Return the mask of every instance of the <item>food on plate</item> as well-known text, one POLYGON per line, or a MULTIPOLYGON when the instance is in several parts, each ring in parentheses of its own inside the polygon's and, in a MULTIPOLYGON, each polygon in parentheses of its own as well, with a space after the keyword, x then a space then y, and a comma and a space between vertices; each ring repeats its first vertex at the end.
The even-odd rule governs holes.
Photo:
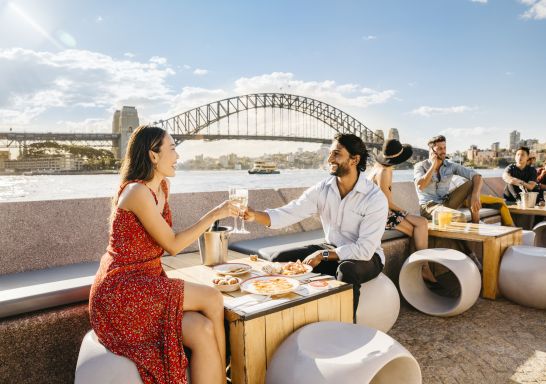
POLYGON ((253 282, 252 285, 254 289, 257 293, 264 294, 275 294, 276 292, 289 290, 293 288, 292 283, 284 278, 279 277, 277 278, 273 278, 265 280, 258 280, 253 282))
POLYGON ((239 280, 236 278, 228 275, 220 278, 215 278, 212 280, 213 284, 218 285, 235 285, 239 283, 239 280))
POLYGON ((250 255, 250 260, 253 261, 258 261, 258 255, 257 255, 254 254, 250 255))
POLYGON ((247 271, 248 268, 242 267, 237 267, 229 269, 228 269, 224 272, 233 274, 237 273, 241 273, 247 271))
POLYGON ((307 268, 305 264, 304 264, 299 260, 295 261, 297 262, 289 262, 282 266, 281 273, 283 275, 288 275, 290 276, 295 275, 299 275, 307 273, 307 268))
POLYGON ((329 286, 329 285, 328 281, 322 280, 319 280, 315 281, 311 281, 308 285, 314 288, 325 288, 329 286))

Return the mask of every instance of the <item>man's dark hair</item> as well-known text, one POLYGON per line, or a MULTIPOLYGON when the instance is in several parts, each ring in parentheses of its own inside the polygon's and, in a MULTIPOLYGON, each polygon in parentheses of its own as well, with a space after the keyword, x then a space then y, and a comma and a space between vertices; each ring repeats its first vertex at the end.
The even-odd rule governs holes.
POLYGON ((357 166, 357 170, 363 172, 366 170, 366 166, 368 153, 365 145, 361 138, 353 134, 347 134, 339 133, 335 135, 334 139, 339 143, 348 151, 351 156, 360 155, 360 160, 357 166))
POLYGON ((439 135, 431 138, 428 142, 428 146, 431 147, 440 142, 446 142, 446 140, 445 136, 441 135, 439 135))
POLYGON ((520 146, 516 151, 516 152, 520 150, 521 150, 527 153, 528 157, 530 153, 530 151, 529 147, 524 146, 520 146))

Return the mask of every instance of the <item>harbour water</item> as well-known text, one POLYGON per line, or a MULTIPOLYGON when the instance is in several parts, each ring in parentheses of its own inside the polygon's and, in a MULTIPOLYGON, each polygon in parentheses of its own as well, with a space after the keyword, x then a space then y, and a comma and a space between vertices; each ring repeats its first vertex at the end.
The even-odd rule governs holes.
MULTIPOLYGON (((113 174, 94 174, 90 175, 62 175, 0 176, 0 202, 19 201, 55 200, 101 197, 110 197, 115 193, 119 184, 119 175, 113 174)), ((327 171, 316 169, 299 169, 297 170, 282 170, 280 174, 272 175, 249 175, 246 170, 236 171, 178 171, 175 177, 171 179, 171 193, 214 191, 226 191, 231 186, 253 189, 270 189, 292 187, 308 187, 328 176, 327 171)), ((413 170, 394 170, 393 182, 404 181, 411 181, 413 177, 413 170)), ((493 177, 502 175, 503 169, 478 170, 485 177, 493 177)))

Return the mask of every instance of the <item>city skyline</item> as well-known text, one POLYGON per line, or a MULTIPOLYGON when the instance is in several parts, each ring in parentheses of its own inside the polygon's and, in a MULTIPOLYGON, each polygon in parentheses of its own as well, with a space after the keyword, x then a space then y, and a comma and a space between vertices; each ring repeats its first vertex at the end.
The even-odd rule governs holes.
MULTIPOLYGON (((508 148, 509 132, 516 130, 524 137, 546 142, 546 115, 540 102, 544 100, 546 53, 540 48, 546 34, 546 1, 520 0, 497 2, 463 0, 440 4, 433 0, 418 2, 361 3, 356 1, 299 3, 281 1, 274 4, 212 1, 175 3, 164 1, 129 4, 100 1, 78 4, 64 0, 54 0, 47 3, 0 0, 0 76, 6 80, 0 86, 0 130, 104 132, 110 130, 114 110, 126 105, 137 107, 142 123, 167 118, 190 108, 230 96, 256 92, 284 92, 304 95, 332 104, 357 118, 373 131, 381 128, 386 136, 390 128, 397 128, 402 141, 424 148, 428 137, 441 133, 448 137, 448 151, 465 150, 473 143, 484 149, 496 141, 508 148)), ((182 144, 179 150, 188 159, 198 154, 239 152, 255 156, 265 149, 270 153, 302 147, 306 150, 318 149, 318 144, 254 142, 189 142, 182 144)))

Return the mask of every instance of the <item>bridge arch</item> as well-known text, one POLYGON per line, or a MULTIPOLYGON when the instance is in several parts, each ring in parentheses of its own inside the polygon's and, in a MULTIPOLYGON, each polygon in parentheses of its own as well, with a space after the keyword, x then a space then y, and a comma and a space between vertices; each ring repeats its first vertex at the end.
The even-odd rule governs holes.
POLYGON ((382 144, 383 138, 376 134, 357 119, 337 108, 324 102, 308 97, 283 93, 255 93, 223 99, 197 107, 167 119, 155 123, 168 131, 177 138, 199 135, 202 130, 219 121, 233 115, 249 110, 263 108, 277 108, 295 111, 312 117, 322 122, 338 132, 345 133, 352 133, 362 138, 366 144, 377 147, 382 144))

